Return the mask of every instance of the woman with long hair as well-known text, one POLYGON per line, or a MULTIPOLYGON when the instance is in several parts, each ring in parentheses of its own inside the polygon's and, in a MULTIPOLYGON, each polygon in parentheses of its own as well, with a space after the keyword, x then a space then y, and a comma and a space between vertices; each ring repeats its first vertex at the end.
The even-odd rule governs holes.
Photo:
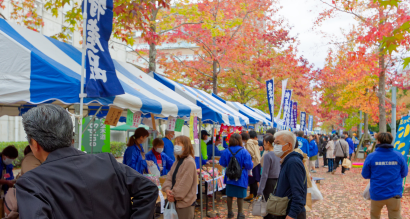
POLYGON ((175 138, 174 152, 176 157, 176 160, 167 176, 166 180, 163 185, 162 191, 166 192, 168 201, 172 202, 176 202, 176 209, 179 219, 190 219, 194 218, 195 205, 195 201, 197 197, 196 192, 198 184, 197 173, 195 161, 194 156, 194 150, 189 137, 183 136, 179 136, 175 138))
POLYGON ((149 133, 146 129, 141 127, 135 130, 134 135, 130 137, 128 142, 127 144, 127 148, 125 151, 123 159, 123 164, 125 164, 136 170, 138 172, 142 174, 145 173, 143 172, 148 173, 148 171, 147 167, 150 166, 154 165, 154 162, 145 160, 145 153, 141 143, 145 142, 149 135, 149 133))
POLYGON ((248 179, 248 171, 253 169, 253 164, 251 156, 247 150, 243 148, 242 137, 240 134, 236 133, 230 136, 228 149, 223 151, 220 161, 220 165, 224 167, 228 167, 225 174, 224 181, 226 185, 226 189, 228 212, 228 218, 234 218, 234 214, 232 209, 233 197, 237 197, 238 211, 237 219, 243 219, 246 217, 243 213, 243 205, 244 199, 247 195, 248 179), (229 170, 228 164, 229 166, 230 160, 234 155, 240 167, 242 167, 241 175, 239 179, 228 179, 227 174, 229 170))

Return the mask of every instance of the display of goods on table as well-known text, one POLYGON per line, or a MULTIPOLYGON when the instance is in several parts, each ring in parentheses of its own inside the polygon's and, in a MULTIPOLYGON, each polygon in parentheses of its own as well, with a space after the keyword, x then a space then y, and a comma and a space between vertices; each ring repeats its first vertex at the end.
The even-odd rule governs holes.
POLYGON ((352 167, 355 168, 363 168, 363 163, 352 163, 352 167))

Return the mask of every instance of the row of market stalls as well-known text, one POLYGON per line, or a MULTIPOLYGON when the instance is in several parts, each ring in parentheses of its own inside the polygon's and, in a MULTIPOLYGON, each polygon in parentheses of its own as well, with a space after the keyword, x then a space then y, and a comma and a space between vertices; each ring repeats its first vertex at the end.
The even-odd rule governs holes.
MULTIPOLYGON (((79 113, 81 69, 81 52, 76 48, 13 23, 0 19, 0 46, 1 50, 0 57, 0 81, 0 115, 20 116, 32 108, 40 104, 56 104, 65 108, 75 116, 75 132, 77 136, 83 134, 79 126, 80 112, 79 113)), ((146 74, 131 64, 113 60, 118 78, 126 94, 111 97, 99 98, 84 98, 84 116, 105 117, 111 106, 123 110, 120 121, 124 121, 129 109, 133 113, 141 112, 144 116, 154 118, 158 120, 167 120, 170 116, 184 119, 187 122, 194 114, 199 120, 199 134, 201 130, 201 123, 217 125, 239 126, 243 127, 256 126, 275 127, 269 116, 261 111, 236 102, 225 101, 218 96, 209 94, 203 91, 180 84, 155 73, 146 74)), ((201 157, 199 145, 195 145, 196 156, 201 157)), ((81 146, 77 143, 77 147, 81 150, 81 146)))

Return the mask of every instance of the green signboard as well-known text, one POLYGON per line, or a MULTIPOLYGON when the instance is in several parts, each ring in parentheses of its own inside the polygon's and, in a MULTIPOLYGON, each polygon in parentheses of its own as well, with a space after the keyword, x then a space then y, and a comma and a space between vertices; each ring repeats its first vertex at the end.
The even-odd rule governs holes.
MULTIPOLYGON (((92 153, 94 154, 99 153, 110 152, 110 126, 108 125, 104 125, 104 119, 98 119, 96 118, 93 124, 92 122, 85 131, 82 137, 82 148, 81 146, 82 151, 86 152, 87 153, 91 153, 91 147, 92 149, 92 153), (94 131, 94 134, 91 133, 94 131)), ((82 127, 84 131, 84 129, 91 119, 91 117, 85 117, 83 120, 83 125, 82 127)))

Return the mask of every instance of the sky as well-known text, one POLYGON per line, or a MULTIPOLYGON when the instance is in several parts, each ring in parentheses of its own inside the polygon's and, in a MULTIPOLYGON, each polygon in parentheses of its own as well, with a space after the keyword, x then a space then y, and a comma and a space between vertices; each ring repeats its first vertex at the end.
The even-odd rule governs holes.
MULTIPOLYGON (((348 30, 351 25, 355 23, 352 15, 342 14, 334 18, 324 21, 321 26, 313 30, 313 25, 315 20, 319 14, 324 9, 330 7, 317 0, 281 0, 282 9, 278 12, 280 17, 284 17, 292 28, 290 32, 291 36, 297 36, 300 43, 298 47, 298 54, 299 56, 303 55, 309 62, 314 64, 315 68, 323 68, 329 48, 332 47, 329 37, 323 37, 323 35, 320 31, 335 37, 336 41, 341 42, 340 37, 343 29, 348 30)), ((328 2, 332 1, 326 0, 328 2)))

